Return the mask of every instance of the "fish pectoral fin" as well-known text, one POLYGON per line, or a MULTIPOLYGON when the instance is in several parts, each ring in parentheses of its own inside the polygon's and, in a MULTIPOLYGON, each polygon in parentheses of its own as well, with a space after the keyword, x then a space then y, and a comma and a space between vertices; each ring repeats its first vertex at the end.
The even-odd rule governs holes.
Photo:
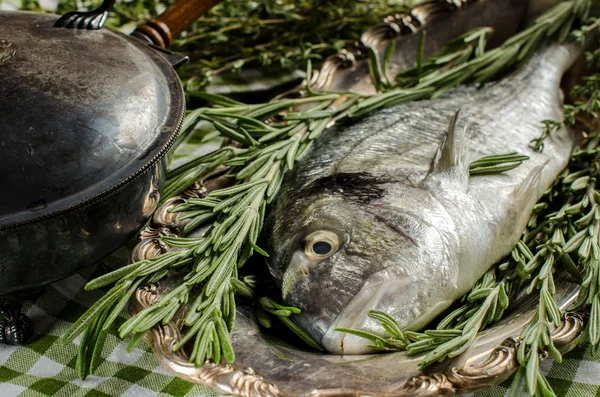
POLYGON ((454 176, 466 190, 469 177, 469 169, 467 159, 467 147, 466 128, 458 129, 456 127, 460 109, 451 118, 446 135, 439 146, 431 163, 427 178, 432 178, 436 179, 434 175, 454 176))
POLYGON ((536 201, 538 197, 537 191, 543 168, 544 168, 545 164, 541 164, 533 168, 526 177, 523 182, 515 187, 512 193, 513 196, 521 208, 526 205, 532 201, 536 201))

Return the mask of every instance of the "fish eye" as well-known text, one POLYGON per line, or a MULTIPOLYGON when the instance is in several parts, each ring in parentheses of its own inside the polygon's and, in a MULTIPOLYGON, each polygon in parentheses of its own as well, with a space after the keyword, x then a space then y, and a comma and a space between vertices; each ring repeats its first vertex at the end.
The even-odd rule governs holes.
POLYGON ((305 241, 304 252, 307 257, 312 260, 322 260, 331 256, 339 249, 339 238, 337 234, 328 230, 320 230, 311 233, 305 237, 305 241))

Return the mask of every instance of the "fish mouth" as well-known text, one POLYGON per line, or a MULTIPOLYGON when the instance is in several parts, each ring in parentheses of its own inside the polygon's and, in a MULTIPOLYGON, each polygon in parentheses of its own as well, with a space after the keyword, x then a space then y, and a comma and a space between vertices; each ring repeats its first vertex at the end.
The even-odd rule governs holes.
POLYGON ((382 326, 368 315, 370 310, 380 310, 393 316, 398 322, 402 330, 418 330, 424 327, 440 313, 452 304, 452 300, 436 300, 435 304, 423 305, 423 297, 429 295, 423 284, 416 281, 403 270, 397 267, 390 267, 377 272, 368 278, 363 287, 359 292, 336 318, 325 333, 320 344, 328 351, 335 354, 366 354, 378 351, 368 346, 369 342, 361 337, 336 330, 336 328, 342 328, 365 331, 384 337, 389 336, 382 326))
POLYGON ((366 354, 375 351, 375 349, 367 347, 365 339, 357 336, 336 330, 336 328, 346 328, 366 331, 381 335, 385 331, 377 322, 368 316, 369 311, 375 309, 389 312, 392 308, 388 306, 394 302, 388 298, 394 297, 398 290, 405 290, 410 284, 410 278, 402 271, 394 267, 381 270, 375 273, 368 278, 359 292, 336 318, 323 336, 321 343, 323 347, 331 353, 342 354, 366 354))

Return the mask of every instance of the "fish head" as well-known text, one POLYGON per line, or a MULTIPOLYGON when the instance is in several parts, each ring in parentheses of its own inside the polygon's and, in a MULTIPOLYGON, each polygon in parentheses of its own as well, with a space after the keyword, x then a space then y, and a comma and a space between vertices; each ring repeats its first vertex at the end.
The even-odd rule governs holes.
POLYGON ((269 267, 281 290, 284 302, 303 311, 293 319, 318 342, 331 352, 358 353, 365 351, 364 340, 334 330, 338 327, 368 330, 372 332, 383 333, 382 327, 368 316, 368 310, 383 310, 393 315, 406 327, 413 325, 420 314, 426 311, 448 275, 445 264, 448 256, 444 235, 435 224, 436 219, 447 222, 445 218, 435 215, 435 206, 430 201, 435 200, 426 191, 405 185, 394 186, 383 184, 361 177, 360 184, 347 185, 344 181, 328 179, 326 188, 304 190, 279 202, 271 213, 267 225, 270 254, 269 267))

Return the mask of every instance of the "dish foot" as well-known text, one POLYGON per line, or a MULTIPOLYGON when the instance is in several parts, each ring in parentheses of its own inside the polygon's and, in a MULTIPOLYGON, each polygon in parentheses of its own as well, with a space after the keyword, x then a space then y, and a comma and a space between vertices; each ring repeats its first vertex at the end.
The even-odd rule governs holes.
POLYGON ((11 302, 9 303, 5 303, 0 306, 0 312, 5 317, 0 322, 0 343, 11 345, 21 345, 27 342, 33 336, 34 332, 33 322, 21 311, 22 307, 22 302, 11 302))

